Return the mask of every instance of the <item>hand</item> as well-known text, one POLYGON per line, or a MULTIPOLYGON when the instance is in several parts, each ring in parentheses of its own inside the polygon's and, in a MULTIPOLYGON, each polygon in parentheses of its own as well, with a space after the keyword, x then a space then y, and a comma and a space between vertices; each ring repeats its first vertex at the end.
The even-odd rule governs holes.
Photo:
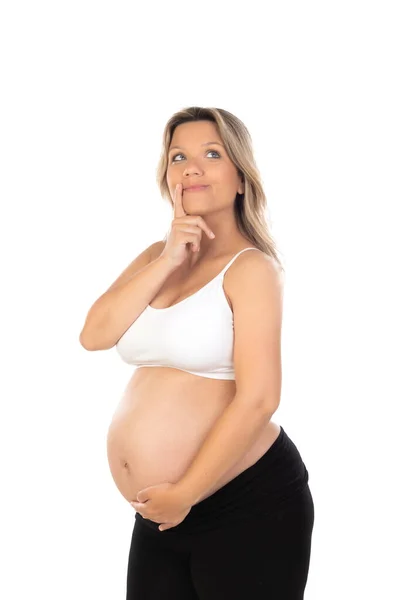
POLYGON ((207 234, 210 239, 214 239, 215 235, 201 216, 197 215, 187 215, 183 207, 182 198, 183 189, 182 184, 178 184, 175 188, 174 203, 174 216, 168 236, 166 244, 160 256, 166 257, 172 264, 178 267, 195 252, 200 250, 200 244, 203 232, 207 234))
POLYGON ((160 524, 159 529, 161 531, 174 527, 183 521, 192 508, 178 491, 176 484, 167 482, 145 488, 139 491, 137 495, 137 501, 130 502, 134 509, 141 514, 143 518, 149 519, 160 524))

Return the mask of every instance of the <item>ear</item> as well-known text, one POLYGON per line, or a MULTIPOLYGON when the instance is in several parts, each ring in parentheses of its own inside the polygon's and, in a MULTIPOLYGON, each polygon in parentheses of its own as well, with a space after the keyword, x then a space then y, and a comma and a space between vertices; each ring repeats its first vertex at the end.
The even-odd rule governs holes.
POLYGON ((240 177, 241 181, 238 187, 238 193, 240 194, 244 194, 244 190, 245 184, 244 179, 242 176, 240 177))

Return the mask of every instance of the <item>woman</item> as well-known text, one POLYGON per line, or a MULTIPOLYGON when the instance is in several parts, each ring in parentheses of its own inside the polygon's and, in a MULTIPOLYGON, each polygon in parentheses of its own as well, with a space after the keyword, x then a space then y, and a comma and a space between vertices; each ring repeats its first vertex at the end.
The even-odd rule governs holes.
POLYGON ((279 406, 281 387, 281 362, 280 347, 283 295, 283 269, 264 218, 265 198, 253 155, 251 138, 242 121, 223 109, 191 107, 174 114, 165 127, 158 177, 159 190, 173 205, 173 220, 166 238, 149 246, 123 272, 90 309, 79 341, 89 350, 116 348, 123 361, 136 366, 108 429, 107 448, 110 471, 120 492, 136 511, 127 571, 127 599, 221 600, 270 599, 298 600, 303 598, 309 567, 314 510, 306 468, 296 447, 282 427, 270 419, 279 406))

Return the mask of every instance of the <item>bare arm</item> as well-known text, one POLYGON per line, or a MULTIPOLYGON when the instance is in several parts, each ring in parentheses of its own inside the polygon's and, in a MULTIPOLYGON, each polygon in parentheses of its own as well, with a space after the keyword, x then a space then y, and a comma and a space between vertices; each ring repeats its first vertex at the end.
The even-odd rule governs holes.
POLYGON ((156 243, 145 250, 130 264, 110 287, 95 302, 88 312, 85 323, 79 338, 81 345, 88 350, 103 350, 112 348, 126 331, 139 316, 156 295, 164 283, 177 267, 169 262, 167 258, 159 256, 159 252, 156 252, 157 257, 152 261, 152 250, 160 243, 156 243))

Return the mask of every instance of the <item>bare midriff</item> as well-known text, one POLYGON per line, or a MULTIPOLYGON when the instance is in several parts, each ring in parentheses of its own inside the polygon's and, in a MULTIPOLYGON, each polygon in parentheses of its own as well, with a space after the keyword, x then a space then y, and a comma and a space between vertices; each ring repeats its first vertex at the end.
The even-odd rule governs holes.
MULTIPOLYGON (((207 378, 169 367, 140 367, 135 370, 114 413, 107 435, 107 455, 112 476, 119 491, 127 501, 136 500, 136 493, 146 487, 166 482, 176 483, 185 473, 215 423, 233 399, 235 394, 235 381, 207 378)), ((257 440, 246 453, 199 501, 209 496, 257 461, 269 448, 276 439, 280 430, 279 425, 266 418, 266 424, 257 440)))

